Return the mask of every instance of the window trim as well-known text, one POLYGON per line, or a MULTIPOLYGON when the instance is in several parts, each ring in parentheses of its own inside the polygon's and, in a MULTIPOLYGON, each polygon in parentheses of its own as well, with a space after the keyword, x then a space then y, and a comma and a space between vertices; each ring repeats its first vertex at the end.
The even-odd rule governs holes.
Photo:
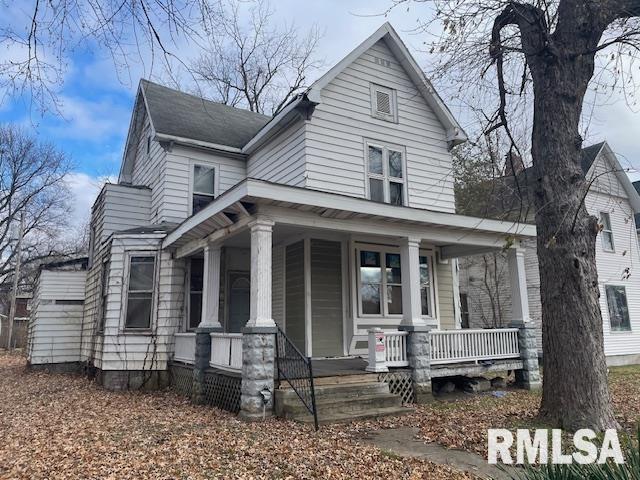
POLYGON ((611 222, 611 216, 609 212, 603 211, 599 211, 599 217, 600 215, 599 221, 602 226, 601 235, 601 242, 602 248, 604 252, 615 253, 615 244, 612 225, 611 222), (605 233, 610 234, 611 238, 611 242, 612 248, 608 248, 605 243, 605 233), (606 216, 608 224, 608 229, 605 229, 605 225, 603 221, 603 216, 606 216))
MULTIPOLYGON (((354 271, 356 291, 353 296, 356 301, 354 313, 355 319, 402 319, 404 314, 388 314, 388 306, 386 300, 386 289, 387 285, 385 272, 386 264, 386 254, 400 254, 400 249, 398 246, 373 244, 365 243, 356 241, 353 247, 355 252, 355 266, 354 271), (361 281, 360 270, 360 251, 374 251, 381 254, 381 268, 382 272, 381 291, 381 314, 366 314, 362 313, 361 281)), ((436 299, 437 283, 435 276, 434 264, 435 256, 434 251, 427 248, 420 248, 419 252, 419 256, 428 257, 429 261, 430 283, 430 295, 432 310, 431 315, 421 315, 422 319, 436 321, 437 317, 436 299)))
POLYGON ((397 94, 396 89, 373 83, 370 83, 370 91, 371 113, 372 117, 382 120, 395 123, 398 123, 397 94), (390 114, 378 111, 377 106, 377 91, 389 95, 390 101, 390 114))
POLYGON ((605 283, 604 286, 604 295, 607 308, 608 321, 609 325, 609 334, 625 334, 632 333, 633 331, 630 312, 629 311, 629 304, 628 297, 625 284, 617 283, 605 283), (618 287, 624 289, 625 300, 627 305, 627 313, 629 321, 629 328, 621 329, 613 329, 611 323, 611 313, 610 309, 609 298, 607 294, 607 287, 618 287))
POLYGON ((121 328, 121 333, 144 333, 152 331, 155 327, 156 321, 156 312, 157 290, 159 274, 159 257, 157 251, 143 250, 130 250, 125 253, 123 292, 122 298, 123 303, 122 307, 121 328), (130 327, 126 325, 129 295, 129 287, 131 267, 131 259, 134 257, 149 257, 154 259, 154 268, 153 283, 151 291, 151 313, 148 327, 130 327))
POLYGON ((383 188, 384 202, 375 202, 395 206, 408 206, 408 191, 407 168, 407 159, 405 147, 390 143, 377 141, 366 138, 364 142, 365 192, 366 199, 372 201, 370 189, 370 178, 383 180, 383 188), (389 150, 399 152, 402 154, 402 178, 389 176, 388 168, 389 150), (369 147, 377 148, 382 150, 382 158, 383 174, 369 173, 369 147), (401 183, 403 200, 402 205, 390 204, 390 183, 401 183))
POLYGON ((210 194, 199 193, 194 191, 195 174, 194 170, 196 166, 210 168, 214 170, 214 192, 213 197, 214 201, 220 194, 219 189, 219 173, 220 169, 218 164, 213 164, 202 161, 191 159, 189 163, 189 187, 188 208, 189 216, 194 215, 193 210, 193 198, 194 194, 204 195, 208 195, 210 194))

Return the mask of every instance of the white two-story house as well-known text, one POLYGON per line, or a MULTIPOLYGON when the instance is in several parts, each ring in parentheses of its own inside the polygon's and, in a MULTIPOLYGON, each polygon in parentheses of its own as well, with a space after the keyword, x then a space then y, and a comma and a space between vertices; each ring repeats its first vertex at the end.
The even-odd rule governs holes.
POLYGON ((104 384, 115 389, 164 382, 171 364, 194 365, 194 379, 205 366, 241 377, 241 411, 247 416, 262 414, 262 405, 274 385, 274 370, 287 378, 287 362, 297 356, 313 358, 318 369, 329 368, 320 359, 344 360, 359 373, 386 371, 389 367, 409 368, 418 393, 427 391, 436 366, 493 359, 515 362, 530 385, 538 384, 537 368, 522 360, 517 328, 472 336, 454 336, 460 323, 456 259, 460 256, 503 248, 510 237, 509 264, 515 280, 512 288, 515 325, 527 326, 528 312, 521 241, 536 235, 532 226, 462 216, 455 213, 451 148, 466 140, 465 134, 391 26, 386 23, 273 118, 209 101, 143 80, 139 84, 118 183, 105 185, 92 209, 92 238, 79 360, 95 371, 104 384), (276 325, 282 342, 275 344, 276 325))
MULTIPOLYGON (((596 257, 600 295, 600 308, 602 313, 605 354, 609 365, 633 364, 640 363, 640 281, 638 270, 640 251, 636 229, 636 217, 640 212, 640 198, 613 150, 605 141, 582 149, 581 166, 590 185, 584 199, 587 212, 600 219, 601 228, 596 245, 596 257)), ((510 278, 506 255, 500 251, 464 258, 460 263, 461 320, 464 328, 494 328, 509 325, 511 318, 510 278)), ((513 218, 512 214, 523 214, 525 221, 533 222, 535 215, 529 185, 535 181, 533 169, 526 169, 518 174, 520 188, 516 189, 513 176, 496 179, 493 194, 485 199, 488 205, 494 205, 493 212, 496 218, 513 218)), ((531 324, 535 325, 538 349, 541 356, 543 331, 540 292, 540 279, 535 238, 526 241, 525 264, 531 324)))

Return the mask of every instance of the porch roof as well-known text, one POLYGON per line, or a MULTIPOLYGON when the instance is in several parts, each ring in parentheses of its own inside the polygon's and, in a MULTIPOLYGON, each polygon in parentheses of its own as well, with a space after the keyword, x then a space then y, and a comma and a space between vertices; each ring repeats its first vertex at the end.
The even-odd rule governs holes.
POLYGON ((358 225, 369 228, 361 232, 355 229, 354 233, 375 233, 383 235, 430 237, 420 229, 428 226, 431 231, 439 231, 434 237, 435 243, 442 245, 461 246, 499 247, 504 244, 507 237, 518 238, 535 237, 536 231, 534 225, 473 217, 409 207, 389 205, 339 194, 280 184, 251 178, 247 178, 224 193, 206 207, 183 222, 164 239, 163 248, 179 248, 193 241, 211 241, 213 233, 220 238, 246 226, 251 221, 253 213, 262 213, 280 223, 348 231, 358 225), (373 223, 382 222, 385 227, 381 232, 370 231, 373 223), (394 224, 393 229, 388 228, 390 223, 394 224))

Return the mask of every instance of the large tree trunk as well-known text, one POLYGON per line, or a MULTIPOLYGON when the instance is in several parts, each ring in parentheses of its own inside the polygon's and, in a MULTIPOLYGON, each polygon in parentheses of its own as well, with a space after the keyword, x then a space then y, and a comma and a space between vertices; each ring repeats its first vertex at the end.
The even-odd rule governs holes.
POLYGON ((545 420, 566 429, 592 428, 599 430, 617 427, 611 405, 603 343, 603 332, 595 254, 595 245, 599 221, 587 212, 583 202, 586 183, 580 164, 582 140, 579 134, 579 122, 584 94, 593 72, 593 58, 578 58, 538 58, 540 63, 530 65, 534 76, 535 101, 532 149, 536 178, 534 193, 536 209, 537 245, 541 283, 540 287, 542 304, 544 368, 543 395, 540 413, 545 420))

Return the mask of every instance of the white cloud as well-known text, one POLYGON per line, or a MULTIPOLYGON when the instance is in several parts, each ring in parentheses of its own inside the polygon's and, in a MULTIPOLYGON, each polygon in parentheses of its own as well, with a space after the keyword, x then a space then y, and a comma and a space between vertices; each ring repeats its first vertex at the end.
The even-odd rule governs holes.
POLYGON ((91 208, 97 197, 103 185, 108 182, 115 183, 118 179, 114 177, 93 177, 81 172, 72 172, 67 177, 67 184, 72 196, 71 221, 71 230, 76 231, 88 223, 90 218, 91 208))

